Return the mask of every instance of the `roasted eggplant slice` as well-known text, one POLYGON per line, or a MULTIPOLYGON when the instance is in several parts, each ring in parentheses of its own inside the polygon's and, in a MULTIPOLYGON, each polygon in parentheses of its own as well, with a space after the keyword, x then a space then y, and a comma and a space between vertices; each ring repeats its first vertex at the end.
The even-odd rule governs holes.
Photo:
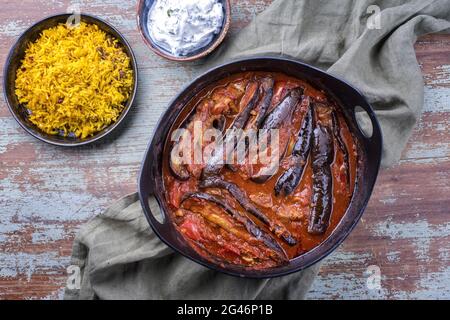
POLYGON ((245 129, 255 129, 255 130, 260 128, 265 117, 270 107, 273 95, 274 81, 273 77, 266 77, 260 80, 259 95, 259 100, 258 104, 252 113, 247 125, 245 129))
MULTIPOLYGON (((195 107, 188 116, 182 123, 179 128, 186 129, 184 140, 185 143, 190 143, 190 145, 192 147, 192 137, 194 137, 194 126, 196 122, 201 122, 204 130, 210 129, 214 128, 223 132, 225 130, 226 122, 225 116, 233 113, 237 108, 234 101, 243 101, 244 89, 248 81, 240 80, 242 81, 232 82, 217 88, 206 97, 199 103, 195 107), (191 141, 187 141, 190 135, 191 141)), ((173 176, 179 180, 186 181, 192 176, 198 177, 203 170, 203 165, 192 165, 184 163, 175 163, 174 158, 170 156, 169 163, 170 170, 173 176)), ((174 151, 183 154, 193 152, 191 148, 180 146, 182 139, 177 142, 172 142, 170 146, 170 155, 174 151)), ((203 149, 204 146, 199 146, 203 149)))
POLYGON ((289 121, 296 106, 300 100, 304 90, 303 88, 297 88, 290 91, 285 97, 280 104, 273 109, 267 116, 264 120, 261 129, 267 130, 274 129, 279 129, 281 125, 282 125, 289 121))
MULTIPOLYGON (((261 128, 263 130, 279 129, 279 139, 278 148, 279 159, 276 161, 270 161, 270 164, 262 166, 257 173, 253 174, 251 180, 257 183, 264 183, 276 173, 276 169, 279 165, 279 161, 283 158, 287 149, 289 143, 291 126, 288 125, 292 118, 292 115, 296 107, 300 101, 304 90, 303 88, 296 88, 288 92, 288 93, 285 97, 267 116, 262 123, 261 128)), ((259 153, 266 152, 268 150, 259 150, 259 153)), ((269 149, 270 143, 266 143, 269 149)), ((270 133, 268 139, 270 142, 270 133)))
MULTIPOLYGON (((273 95, 274 79, 270 76, 257 80, 260 82, 259 91, 259 100, 255 108, 251 111, 249 119, 245 127, 244 132, 251 135, 255 133, 256 134, 262 123, 270 107, 273 95), (254 133, 250 132, 250 130, 255 130, 254 133)), ((234 172, 238 171, 238 167, 242 169, 242 163, 235 164, 227 163, 227 168, 234 172)), ((245 140, 244 158, 248 158, 248 152, 249 142, 245 140)))
MULTIPOLYGON (((225 200, 216 196, 206 193, 199 192, 186 195, 184 199, 194 198, 211 202, 217 205, 223 209, 232 217, 237 221, 242 224, 249 233, 255 238, 261 241, 269 248, 273 250, 277 253, 278 258, 282 261, 288 261, 287 256, 283 248, 279 245, 275 239, 258 226, 250 219, 244 214, 228 205, 225 200)), ((226 227, 226 223, 221 223, 217 223, 222 227, 226 227)), ((226 231, 233 232, 233 230, 228 230, 226 231)))
MULTIPOLYGON (((177 162, 172 159, 172 156, 170 156, 169 163, 169 167, 172 174, 175 178, 181 181, 186 181, 190 178, 190 174, 186 167, 186 165, 182 163, 175 163, 177 162)), ((171 153, 172 153, 174 145, 171 148, 171 153)))
POLYGON ((301 127, 299 131, 297 140, 293 148, 291 157, 292 157, 293 166, 286 171, 278 180, 275 186, 275 194, 279 196, 282 192, 286 196, 290 195, 293 192, 300 182, 309 155, 312 142, 314 112, 314 107, 310 105, 304 118, 301 127))
POLYGON ((249 118, 250 118, 251 112, 255 107, 258 100, 259 94, 259 85, 257 81, 251 81, 247 86, 245 93, 241 100, 240 105, 240 113, 236 117, 231 126, 230 129, 243 129, 245 126, 249 118))
POLYGON ((334 159, 334 148, 332 132, 329 128, 318 123, 317 122, 313 134, 313 144, 311 152, 311 159, 313 175, 313 182, 310 218, 308 228, 308 232, 312 234, 321 234, 325 233, 328 227, 332 211, 333 198, 332 177, 331 166, 334 159))
MULTIPOLYGON (((183 128, 186 129, 181 136, 178 141, 173 143, 170 148, 169 167, 171 172, 178 180, 185 181, 189 179, 194 170, 188 170, 193 168, 195 166, 191 166, 181 161, 176 161, 175 159, 181 160, 183 152, 192 152, 190 147, 185 149, 182 146, 183 143, 187 143, 191 144, 193 142, 190 135, 192 130, 192 126, 193 121, 199 121, 205 115, 199 114, 195 114, 189 117, 189 120, 183 128), (179 158, 172 152, 179 152, 179 158)), ((205 127, 204 130, 215 129, 223 132, 226 124, 226 119, 224 115, 219 114, 211 116, 204 122, 205 127)), ((201 145, 200 148, 204 148, 201 145)))
POLYGON ((202 188, 218 188, 227 190, 237 201, 245 210, 254 216, 268 227, 275 235, 281 239, 286 243, 291 246, 297 245, 297 241, 291 234, 282 224, 277 222, 270 218, 254 205, 252 201, 248 198, 247 194, 234 184, 230 182, 225 181, 218 177, 211 177, 202 181, 201 180, 199 187, 202 188))
POLYGON ((245 93, 240 102, 240 113, 238 114, 228 130, 226 131, 233 134, 227 134, 222 143, 218 145, 218 147, 214 155, 210 157, 203 171, 202 176, 206 177, 219 174, 225 163, 224 159, 229 159, 230 155, 225 154, 227 144, 233 144, 233 148, 229 148, 228 151, 233 152, 236 145, 240 138, 236 130, 243 129, 247 123, 248 119, 250 118, 251 112, 255 107, 258 100, 259 92, 259 85, 257 81, 250 81, 247 86, 245 93))
POLYGON ((333 133, 335 139, 337 143, 338 148, 339 148, 343 155, 343 159, 344 163, 346 178, 346 184, 347 190, 350 190, 350 171, 349 154, 343 138, 342 135, 340 122, 336 110, 333 110, 331 114, 332 119, 333 133))
MULTIPOLYGON (((180 146, 183 141, 191 138, 187 136, 190 132, 190 128, 195 120, 199 116, 197 111, 193 111, 186 119, 179 128, 186 129, 182 135, 177 138, 179 138, 177 142, 172 142, 170 147, 169 158, 169 167, 172 174, 175 178, 182 181, 186 181, 190 178, 190 174, 185 163, 178 163, 174 160, 178 158, 173 153, 177 151, 182 158, 182 153, 187 151, 180 146)), ((191 144, 191 141, 187 142, 191 144)))

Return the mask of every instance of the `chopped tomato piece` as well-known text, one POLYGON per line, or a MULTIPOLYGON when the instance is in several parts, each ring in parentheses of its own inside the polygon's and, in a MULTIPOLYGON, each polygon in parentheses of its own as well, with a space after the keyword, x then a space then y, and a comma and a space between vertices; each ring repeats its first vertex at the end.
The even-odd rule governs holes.
POLYGON ((186 236, 195 241, 198 241, 202 239, 201 233, 198 226, 194 220, 188 218, 181 224, 180 228, 181 230, 186 236))

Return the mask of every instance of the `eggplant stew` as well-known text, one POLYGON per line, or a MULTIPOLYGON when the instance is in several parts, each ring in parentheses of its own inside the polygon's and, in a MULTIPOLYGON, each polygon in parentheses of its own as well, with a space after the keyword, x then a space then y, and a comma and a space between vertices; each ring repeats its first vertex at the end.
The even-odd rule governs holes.
POLYGON ((302 80, 281 73, 261 72, 244 72, 231 75, 205 88, 186 105, 169 132, 164 148, 163 159, 163 175, 165 200, 170 210, 170 217, 180 235, 200 254, 208 260, 223 265, 232 264, 255 270, 271 268, 282 265, 316 247, 330 235, 338 224, 349 206, 355 187, 358 163, 358 143, 349 128, 341 107, 331 96, 302 80))

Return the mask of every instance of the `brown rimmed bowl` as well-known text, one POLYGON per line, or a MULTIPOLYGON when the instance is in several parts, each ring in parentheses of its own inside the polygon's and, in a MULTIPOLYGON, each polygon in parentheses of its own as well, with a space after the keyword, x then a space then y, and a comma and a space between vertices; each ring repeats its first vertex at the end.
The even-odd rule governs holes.
POLYGON ((292 59, 275 57, 257 57, 234 61, 214 68, 194 80, 183 89, 172 101, 158 123, 149 144, 141 167, 138 184, 139 197, 146 216, 151 227, 161 240, 177 252, 194 261, 213 270, 240 277, 255 278, 271 278, 285 275, 302 270, 316 263, 327 256, 337 248, 351 232, 362 216, 370 197, 377 177, 381 159, 382 136, 380 128, 374 112, 362 94, 356 89, 344 81, 313 67, 292 59), (359 151, 359 155, 355 188, 350 204, 340 222, 326 240, 310 251, 293 259, 286 265, 264 270, 251 270, 238 266, 225 264, 221 265, 211 262, 200 255, 187 243, 176 229, 171 219, 169 209, 165 200, 165 192, 162 174, 163 151, 166 140, 173 124, 188 101, 204 88, 209 85, 232 74, 246 71, 258 71, 281 72, 307 81, 316 87, 323 90, 339 103, 351 131, 355 138, 359 151), (356 117, 357 110, 363 110, 369 117, 372 127, 372 134, 368 137, 359 127, 356 117), (153 213, 150 205, 155 203, 150 199, 155 199, 160 208, 153 206, 153 213), (160 210, 160 216, 156 215, 160 210))
POLYGON ((23 33, 16 41, 10 50, 6 60, 3 72, 3 88, 4 96, 11 114, 23 129, 36 138, 53 145, 70 147, 84 145, 94 142, 106 136, 119 126, 128 113, 133 103, 136 94, 137 88, 138 71, 135 57, 130 45, 123 35, 114 27, 105 21, 97 17, 85 14, 80 14, 80 20, 87 23, 97 25, 100 29, 116 38, 123 47, 130 60, 133 73, 133 86, 132 91, 123 111, 117 120, 104 129, 98 132, 93 136, 82 139, 74 137, 66 137, 59 135, 52 135, 42 131, 29 121, 26 106, 20 104, 15 93, 15 85, 16 73, 25 55, 25 51, 29 43, 37 40, 43 30, 56 26, 61 23, 65 23, 72 14, 58 14, 44 19, 35 23, 23 33))
POLYGON ((208 45, 193 52, 186 56, 173 56, 170 52, 159 46, 154 42, 150 36, 147 25, 149 12, 156 0, 140 0, 137 9, 137 24, 144 41, 151 50, 158 55, 169 60, 181 62, 186 61, 193 61, 205 57, 215 50, 223 41, 229 29, 231 21, 231 7, 230 0, 220 0, 223 6, 224 12, 224 18, 221 30, 208 45))

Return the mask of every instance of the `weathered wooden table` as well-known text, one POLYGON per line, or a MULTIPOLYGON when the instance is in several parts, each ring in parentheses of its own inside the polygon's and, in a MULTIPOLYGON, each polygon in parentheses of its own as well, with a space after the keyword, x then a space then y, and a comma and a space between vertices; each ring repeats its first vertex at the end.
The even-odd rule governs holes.
MULTIPOLYGON (((164 104, 193 76, 191 65, 173 63, 157 57, 145 46, 136 27, 136 2, 119 0, 86 0, 81 3, 82 11, 98 15, 118 27, 130 41, 137 56, 140 71, 139 90, 136 103, 126 124, 119 134, 95 145, 72 149, 54 147, 36 140, 19 127, 10 114, 4 101, 0 101, 0 299, 23 299, 62 298, 73 237, 84 222, 107 207, 112 201, 135 190, 137 172, 153 126, 160 115, 155 106, 164 104), (164 84, 165 90, 157 93, 152 90, 154 83, 164 84)), ((310 293, 309 298, 450 298, 450 80, 450 36, 433 35, 420 38, 415 48, 423 71, 426 89, 424 112, 398 166, 381 172, 369 205, 359 225, 341 247, 326 260, 310 293), (381 273, 381 289, 367 287, 367 268, 372 265, 379 266, 381 273)), ((33 22, 45 16, 66 11, 70 1, 2 0, 0 12, 0 59, 2 66, 10 47, 19 34, 33 22)), ((236 32, 269 4, 272 0, 234 0, 232 31, 236 32)))

